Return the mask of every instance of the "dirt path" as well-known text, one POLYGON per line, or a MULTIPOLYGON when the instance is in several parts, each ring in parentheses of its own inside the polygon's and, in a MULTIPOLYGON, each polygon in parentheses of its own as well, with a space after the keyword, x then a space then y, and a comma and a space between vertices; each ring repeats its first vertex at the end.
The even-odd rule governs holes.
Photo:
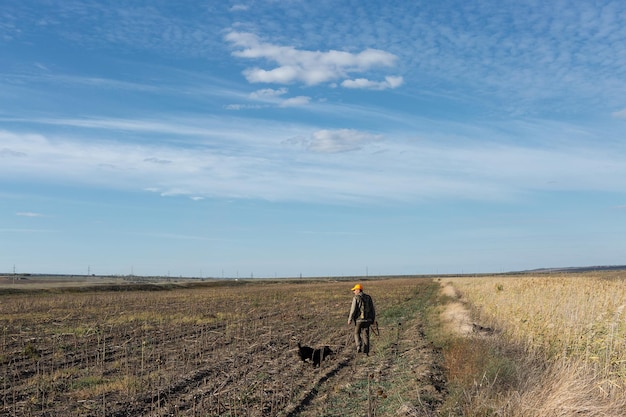
POLYGON ((441 317, 449 332, 462 336, 466 336, 473 333, 473 325, 468 307, 458 290, 450 283, 441 283, 441 294, 448 297, 450 301, 446 305, 441 317))

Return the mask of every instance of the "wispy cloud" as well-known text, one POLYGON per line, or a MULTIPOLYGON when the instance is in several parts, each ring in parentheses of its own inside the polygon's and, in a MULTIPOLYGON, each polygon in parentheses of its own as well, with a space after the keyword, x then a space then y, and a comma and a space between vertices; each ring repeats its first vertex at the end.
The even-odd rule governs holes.
POLYGON ((288 88, 272 89, 261 89, 254 92, 250 94, 250 98, 257 100, 263 100, 270 99, 274 100, 276 98, 284 95, 288 92, 288 88))
POLYGON ((403 77, 395 76, 387 76, 384 81, 372 81, 364 78, 360 78, 352 80, 344 80, 340 85, 346 88, 357 88, 378 90, 391 89, 396 88, 402 85, 404 81, 403 77))
POLYGON ((314 132, 308 139, 304 140, 305 147, 313 152, 326 153, 336 153, 353 151, 358 150, 369 143, 382 140, 382 135, 376 135, 351 129, 329 130, 324 129, 314 132))
POLYGON ((162 239, 182 240, 201 241, 209 241, 224 240, 222 239, 217 239, 203 236, 193 235, 186 235, 170 233, 147 233, 141 235, 145 236, 162 239))
POLYGON ((294 107, 303 106, 309 104, 311 100, 311 98, 307 96, 297 96, 295 97, 289 98, 284 100, 280 103, 280 107, 294 107))
POLYGON ((224 106, 225 111, 226 110, 232 110, 236 111, 248 109, 261 109, 269 106, 265 105, 253 104, 228 104, 224 106))
POLYGON ((591 104, 604 107, 624 102, 615 92, 624 88, 626 76, 626 56, 623 45, 626 28, 620 21, 624 15, 623 5, 609 1, 592 4, 548 2, 530 7, 525 2, 512 3, 504 8, 495 3, 463 4, 458 8, 439 8, 420 13, 418 19, 396 21, 397 30, 409 30, 408 24, 413 25, 413 30, 424 35, 409 49, 404 49, 401 57, 409 66, 407 70, 414 76, 416 71, 432 80, 445 80, 463 85, 477 95, 500 99, 506 106, 528 112, 549 108, 561 112, 586 110, 591 104))
POLYGON ((166 159, 162 159, 153 157, 149 157, 144 159, 144 162, 147 162, 152 163, 165 165, 166 164, 170 164, 173 162, 170 160, 166 159))
POLYGON ((237 12, 250 10, 248 5, 240 4, 234 4, 230 9, 230 11, 237 12))
MULTIPOLYGON (((531 190, 596 190, 626 192, 626 166, 621 146, 597 149, 594 144, 555 141, 553 145, 535 148, 510 141, 491 142, 467 141, 461 143, 446 137, 425 135, 418 140, 401 133, 378 133, 352 129, 314 129, 305 125, 264 124, 244 125, 234 118, 229 124, 215 125, 211 120, 179 132, 177 126, 189 124, 188 119, 172 123, 163 120, 160 125, 140 120, 95 124, 111 127, 110 139, 103 141, 101 132, 94 136, 87 130, 73 137, 0 131, 0 141, 17 156, 4 156, 0 169, 0 176, 116 189, 149 190, 164 196, 184 196, 190 198, 257 198, 270 200, 311 201, 374 200, 403 201, 427 198, 446 198, 500 200, 522 195, 531 190), (163 128, 163 135, 176 133, 177 141, 121 143, 113 139, 118 135, 112 126, 145 126, 163 128), (188 141, 193 146, 182 146, 186 134, 195 139, 197 131, 203 131, 214 140, 188 141)), ((498 127, 474 132, 477 137, 492 137, 504 134, 498 127)), ((546 129, 538 126, 536 132, 546 129)))
POLYGON ((54 233, 58 232, 56 230, 48 229, 34 229, 12 228, 0 228, 0 233, 54 233))
POLYGON ((617 111, 612 113, 612 116, 615 118, 622 119, 626 119, 626 109, 622 109, 624 110, 617 111))
MULTIPOLYGON (((12 118, 0 118, 0 120, 11 122, 60 126, 81 128, 86 129, 99 129, 109 131, 121 131, 145 133, 154 133, 177 136, 201 136, 205 137, 219 135, 220 132, 214 126, 208 127, 204 125, 198 125, 195 119, 185 122, 181 119, 177 122, 169 122, 163 119, 159 120, 141 119, 128 119, 97 117, 89 118, 32 118, 28 119, 12 118)), ((7 150, 1 156, 22 156, 19 151, 9 148, 3 148, 7 150)))
POLYGON ((4 148, 0 149, 0 158, 5 157, 24 157, 27 155, 22 152, 15 151, 11 149, 7 148, 4 148))
MULTIPOLYGON (((363 73, 375 68, 384 67, 393 67, 396 63, 398 57, 388 52, 376 49, 367 49, 359 53, 331 50, 325 52, 300 50, 290 46, 281 46, 261 41, 257 35, 250 33, 232 31, 226 35, 226 39, 237 49, 232 55, 241 58, 268 61, 277 64, 275 68, 268 70, 257 67, 248 68, 244 72, 246 79, 251 83, 265 83, 288 84, 300 82, 310 86, 345 79, 352 73, 363 73)), ((394 88, 400 85, 396 82, 378 83, 379 88, 394 88)), ((351 83, 350 88, 360 88, 360 83, 351 83)), ((368 85, 364 88, 372 88, 368 85)))
POLYGON ((18 212, 17 211, 16 216, 25 217, 44 217, 44 215, 40 213, 32 212, 18 212))
MULTIPOLYGON (((311 99, 309 96, 284 97, 288 92, 288 88, 281 88, 279 89, 262 89, 253 92, 249 95, 250 99, 260 101, 281 107, 293 107, 308 105, 311 99)), ((249 106, 246 108, 254 108, 254 106, 246 105, 241 106, 249 106)))
MULTIPOLYGON (((7 12, 14 17, 14 38, 28 37, 37 32, 60 34, 66 42, 91 48, 114 45, 118 48, 149 50, 181 55, 195 55, 202 54, 207 46, 217 39, 211 31, 199 24, 190 24, 191 19, 182 19, 166 7, 164 8, 138 5, 105 4, 97 2, 89 3, 78 1, 67 1, 59 4, 37 4, 38 13, 34 13, 32 5, 16 5, 9 8, 7 12)), ((196 17, 209 18, 212 10, 204 5, 189 4, 187 10, 196 17)), ((228 6, 224 5, 221 9, 228 10, 228 6)))
POLYGON ((249 99, 248 87, 233 83, 223 77, 216 76, 197 71, 164 67, 159 69, 158 79, 135 81, 121 80, 110 77, 94 77, 58 72, 51 72, 38 70, 25 73, 0 73, 0 86, 7 95, 14 96, 17 102, 27 96, 29 102, 38 100, 50 100, 51 95, 66 95, 68 89, 79 90, 86 95, 96 94, 100 95, 131 94, 166 97, 170 100, 186 100, 191 99, 211 102, 216 101, 220 102, 249 99))

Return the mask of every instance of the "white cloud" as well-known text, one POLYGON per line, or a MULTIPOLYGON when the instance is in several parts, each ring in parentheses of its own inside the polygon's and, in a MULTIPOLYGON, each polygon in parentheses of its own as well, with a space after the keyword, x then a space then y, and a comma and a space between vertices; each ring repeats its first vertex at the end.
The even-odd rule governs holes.
POLYGON ((347 78, 350 73, 362 73, 378 67, 393 67, 397 60, 396 56, 388 52, 376 49, 367 49, 359 53, 331 50, 325 52, 300 50, 290 46, 280 46, 262 42, 255 34, 233 31, 226 35, 226 40, 239 49, 233 52, 233 55, 242 58, 258 60, 262 59, 277 64, 275 68, 268 70, 257 67, 248 68, 244 71, 244 75, 249 82, 254 83, 262 82, 267 83, 289 84, 297 82, 301 82, 307 85, 315 85, 347 78))
POLYGON ((315 152, 326 153, 335 153, 353 151, 361 149, 366 144, 376 141, 381 140, 382 136, 350 129, 340 129, 338 130, 321 130, 314 132, 306 143, 308 149, 315 152))
MULTIPOLYGON (((44 181, 48 184, 70 184, 98 189, 147 190, 165 196, 183 196, 189 198, 256 198, 280 201, 318 201, 367 200, 412 201, 425 198, 446 198, 488 200, 510 199, 534 190, 595 190, 624 192, 626 171, 624 151, 618 144, 612 148, 598 149, 595 143, 573 145, 571 141, 557 142, 557 146, 535 149, 517 144, 448 140, 457 135, 430 137, 421 133, 421 141, 396 133, 377 134, 353 129, 316 129, 306 125, 275 123, 259 120, 248 124, 239 117, 212 119, 181 119, 176 122, 161 121, 161 135, 176 137, 175 141, 121 143, 116 140, 121 125, 133 130, 139 126, 156 127, 152 122, 113 120, 109 123, 95 123, 91 128, 76 131, 71 135, 29 134, 0 131, 0 144, 24 156, 3 158, 0 167, 0 177, 30 182, 44 181), (205 131, 202 139, 196 134, 205 131)), ((476 137, 498 137, 503 131, 497 127, 473 132, 476 137)))
POLYGON ((303 106, 309 104, 310 100, 310 97, 304 96, 296 96, 298 97, 289 98, 284 100, 280 103, 280 107, 292 107, 303 106))
POLYGON ((281 88, 279 89, 263 89, 255 91, 249 94, 250 99, 264 102, 265 104, 261 105, 257 104, 231 104, 224 107, 227 110, 259 109, 269 107, 276 104, 279 107, 294 107, 306 105, 310 103, 311 98, 307 96, 299 96, 288 98, 281 98, 288 92, 288 88, 281 88))
POLYGON ((241 11, 245 11, 249 10, 249 6, 241 4, 235 4, 237 5, 233 5, 230 9, 230 11, 235 12, 241 11))
POLYGON ((282 96, 288 92, 288 88, 272 89, 261 89, 254 92, 249 95, 250 98, 256 100, 273 99, 282 96))
POLYGON ((194 135, 203 136, 209 134, 212 130, 202 127, 193 127, 184 123, 173 125, 162 120, 138 120, 107 118, 77 118, 73 119, 63 118, 51 118, 31 119, 9 118, 3 118, 2 121, 17 122, 23 122, 37 124, 78 127, 78 128, 145 132, 186 135, 194 135))
POLYGON ((229 104, 222 107, 226 110, 236 111, 250 109, 261 109, 267 107, 267 105, 255 104, 229 104))
POLYGON ((371 89, 376 90, 393 89, 398 87, 402 85, 404 81, 402 76, 387 76, 384 81, 376 82, 378 81, 372 81, 364 78, 360 78, 351 80, 344 80, 340 85, 346 88, 361 89, 371 89))

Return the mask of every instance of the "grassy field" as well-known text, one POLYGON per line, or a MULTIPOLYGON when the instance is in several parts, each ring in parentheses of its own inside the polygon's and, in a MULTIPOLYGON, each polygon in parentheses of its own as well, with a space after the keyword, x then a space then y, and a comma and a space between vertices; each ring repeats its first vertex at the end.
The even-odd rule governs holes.
POLYGON ((361 281, 376 303, 381 334, 374 336, 371 356, 355 355, 351 329, 346 322, 354 280, 162 280, 31 278, 18 282, 9 277, 0 287, 0 416, 224 416, 340 417, 491 416, 526 417, 561 416, 626 416, 626 271, 610 271, 598 273, 503 275, 476 277, 419 277, 373 278, 361 281), (318 369, 297 359, 297 342, 314 347, 330 346, 334 352, 318 369))
POLYGON ((453 302, 466 306, 472 318, 472 344, 460 343, 448 350, 448 365, 456 370, 458 378, 466 391, 466 407, 477 415, 541 416, 619 416, 626 415, 626 305, 626 271, 512 276, 498 276, 474 278, 463 277, 444 281, 456 289, 453 302))

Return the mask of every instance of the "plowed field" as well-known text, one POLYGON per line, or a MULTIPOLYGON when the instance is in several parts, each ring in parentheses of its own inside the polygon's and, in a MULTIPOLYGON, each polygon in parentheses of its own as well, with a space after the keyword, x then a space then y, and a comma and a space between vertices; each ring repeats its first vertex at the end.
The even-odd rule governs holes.
POLYGON ((61 289, 0 295, 0 403, 2 416, 253 416, 433 416, 446 393, 439 355, 424 339, 416 308, 425 293, 438 286, 427 279, 402 279, 364 280, 365 291, 375 300, 379 319, 380 336, 372 336, 372 351, 369 356, 356 355, 347 317, 352 295, 349 289, 353 283, 325 280, 212 282, 164 286, 148 285, 75 290, 61 289), (297 342, 314 347, 329 345, 334 352, 317 369, 297 357, 297 342))

